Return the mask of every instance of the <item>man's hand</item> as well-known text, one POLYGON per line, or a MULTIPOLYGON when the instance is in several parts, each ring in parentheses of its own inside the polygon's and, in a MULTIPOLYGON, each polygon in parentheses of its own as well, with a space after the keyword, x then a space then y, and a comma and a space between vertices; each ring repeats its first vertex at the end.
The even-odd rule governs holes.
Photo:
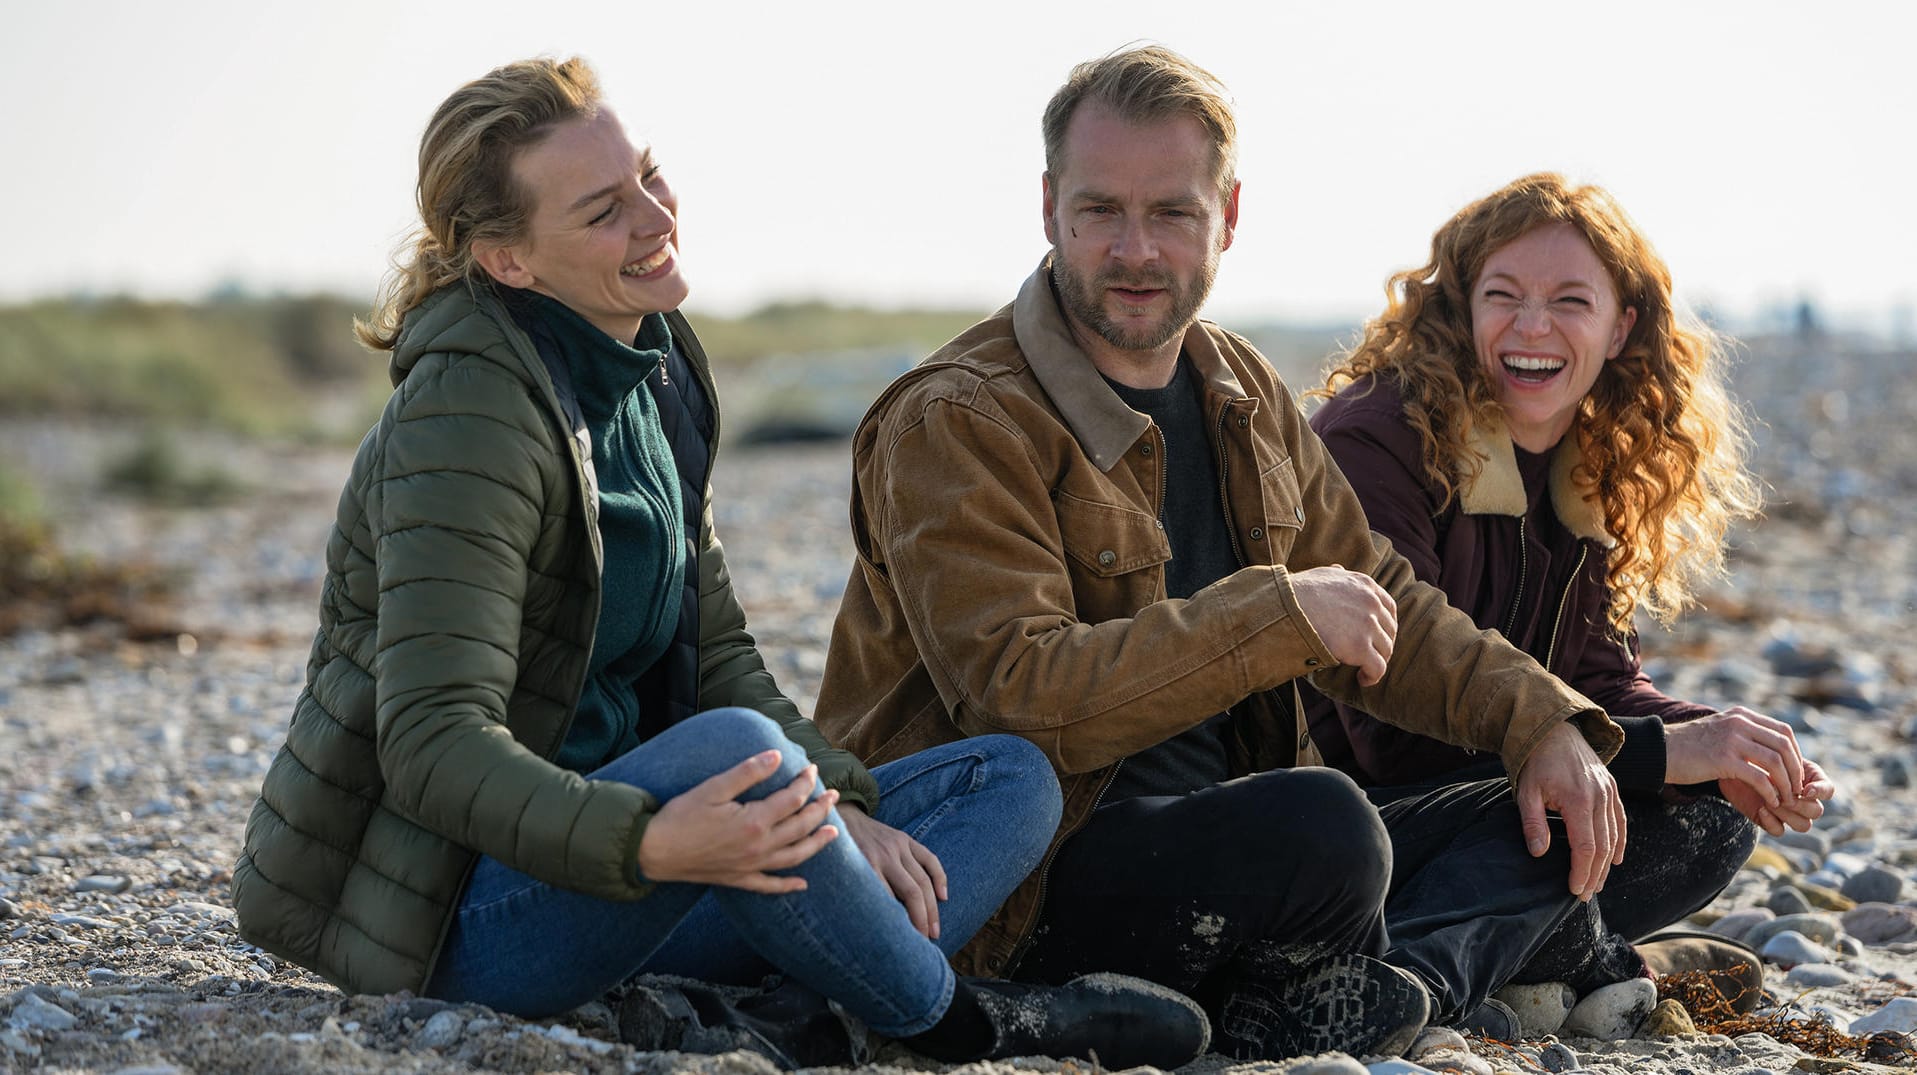
POLYGON ((929 939, 937 940, 940 934, 938 902, 948 898, 947 878, 936 855, 911 837, 867 815, 857 805, 847 804, 839 811, 846 829, 877 874, 905 908, 915 929, 929 939))
POLYGON ((1515 785, 1527 847, 1533 856, 1541 856, 1549 849, 1550 833, 1546 810, 1554 810, 1562 816, 1571 853, 1569 887, 1581 900, 1588 900, 1601 890, 1611 866, 1622 862, 1626 841, 1626 819, 1614 779, 1574 725, 1564 721, 1551 730, 1526 761, 1515 785))
POLYGON ((771 873, 804 863, 838 835, 837 828, 823 823, 839 794, 830 788, 815 797, 817 765, 809 765, 788 785, 757 801, 741 802, 737 798, 776 771, 781 757, 778 750, 764 751, 666 801, 647 826, 638 851, 639 868, 652 881, 680 881, 727 886, 767 894, 791 893, 807 888, 804 878, 771 873))
POLYGON ((1397 626, 1395 601, 1385 589, 1371 577, 1335 564, 1292 573, 1288 577, 1298 604, 1327 648, 1340 663, 1357 667, 1359 684, 1369 687, 1381 680, 1394 645, 1397 626))

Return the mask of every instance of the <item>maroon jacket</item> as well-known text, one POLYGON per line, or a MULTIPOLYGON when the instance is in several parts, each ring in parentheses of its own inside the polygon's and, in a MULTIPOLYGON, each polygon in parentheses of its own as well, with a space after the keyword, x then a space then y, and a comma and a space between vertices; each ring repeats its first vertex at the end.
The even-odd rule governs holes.
MULTIPOLYGON (((1421 580, 1437 586, 1481 628, 1495 629, 1609 714, 1626 730, 1626 744, 1610 767, 1623 788, 1656 789, 1664 780, 1664 723, 1694 719, 1713 710, 1663 695, 1642 671, 1635 632, 1621 639, 1608 629, 1605 554, 1610 543, 1595 505, 1583 499, 1570 476, 1580 457, 1573 438, 1565 438, 1547 463, 1536 462, 1528 491, 1511 439, 1501 426, 1477 431, 1474 445, 1488 457, 1478 478, 1446 507, 1423 469, 1421 436, 1407 424, 1396 383, 1388 378, 1360 380, 1323 405, 1309 420, 1359 497, 1371 528, 1390 540, 1421 580)), ((1311 733, 1327 762, 1368 785, 1417 784, 1495 758, 1423 736, 1326 698, 1300 681, 1311 733)))

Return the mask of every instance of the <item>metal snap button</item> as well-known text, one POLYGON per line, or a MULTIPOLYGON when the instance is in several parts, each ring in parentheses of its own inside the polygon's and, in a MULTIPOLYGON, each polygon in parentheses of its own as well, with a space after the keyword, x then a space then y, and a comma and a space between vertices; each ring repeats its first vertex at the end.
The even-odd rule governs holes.
POLYGON ((1112 566, 1116 561, 1116 554, 1111 550, 1104 550, 1099 553, 1097 558, 1100 565, 1107 567, 1112 566))
POLYGON ((1262 541, 1264 537, 1264 531, 1262 527, 1254 526, 1250 532, 1251 539, 1255 541, 1262 541))

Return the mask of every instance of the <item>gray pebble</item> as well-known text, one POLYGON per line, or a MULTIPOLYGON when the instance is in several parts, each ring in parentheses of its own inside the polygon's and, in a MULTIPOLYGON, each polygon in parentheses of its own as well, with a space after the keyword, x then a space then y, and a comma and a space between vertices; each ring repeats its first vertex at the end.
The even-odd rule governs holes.
POLYGON ((1520 1039, 1533 1040, 1557 1033, 1577 999, 1572 987, 1562 982, 1507 985, 1496 992, 1494 997, 1509 1007, 1518 1017, 1520 1039))
POLYGON ((0 920, 18 917, 23 913, 20 905, 6 898, 0 898, 0 920))
POLYGON ((1733 940, 1740 939, 1758 923, 1773 920, 1776 913, 1764 907, 1746 907, 1726 914, 1708 927, 1709 931, 1733 940))
POLYGON ((1567 1036, 1587 1037, 1607 1041, 1619 1041, 1631 1038, 1657 1003, 1656 987, 1650 979, 1636 978, 1599 988, 1582 998, 1566 1017, 1562 1030, 1567 1036))
POLYGON ((1852 1021, 1849 1032, 1853 1035, 1864 1036, 1885 1031, 1907 1034, 1917 1030, 1917 997, 1897 997, 1889 1001, 1883 1008, 1852 1021))
POLYGON ((1802 989, 1840 986, 1856 980, 1856 976, 1836 965, 1827 963, 1804 963, 1791 968, 1785 978, 1789 985, 1802 989))
POLYGON ((79 893, 101 892, 116 894, 127 890, 131 884, 131 879, 121 875, 96 874, 82 878, 74 884, 72 891, 79 893))
POLYGON ((1868 869, 1873 864, 1864 857, 1845 851, 1838 851, 1827 855, 1822 868, 1844 878, 1852 877, 1868 869))
POLYGON ((1784 885, 1773 890, 1764 905, 1780 917, 1805 914, 1813 909, 1802 893, 1792 886, 1784 885))
POLYGON ((41 1049, 17 1029, 10 1028, 0 1031, 0 1047, 4 1047, 9 1052, 31 1058, 39 1056, 41 1049))
POLYGON ((1781 835, 1772 838, 1775 842, 1784 846, 1811 851, 1820 857, 1830 854, 1831 840, 1828 835, 1815 829, 1800 833, 1787 828, 1781 835))
POLYGON ((69 1012, 31 992, 22 994, 7 1019, 8 1026, 17 1029, 60 1031, 71 1029, 77 1022, 77 1018, 69 1012))
POLYGON ((1555 1041, 1546 1045, 1539 1053, 1539 1064, 1549 1072, 1558 1073, 1568 1072, 1577 1068, 1579 1063, 1578 1055, 1572 1049, 1560 1042, 1555 1041))
POLYGON ((1821 944, 1834 944, 1842 932, 1842 926, 1835 915, 1823 913, 1807 913, 1783 916, 1764 922, 1760 922, 1750 928, 1742 939, 1747 944, 1760 949, 1773 937, 1787 931, 1793 931, 1821 944))
POLYGON ((1884 759, 1880 768, 1880 775, 1885 788, 1899 789, 1910 788, 1912 781, 1910 766, 1901 757, 1891 756, 1884 759))
POLYGON ((415 1036, 415 1040, 421 1047, 438 1049, 449 1047, 458 1042, 465 1029, 465 1020, 456 1011, 446 1010, 433 1015, 415 1036))
POLYGON ((1861 903, 1896 903, 1901 900, 1906 884, 1902 875, 1885 867, 1873 864, 1856 873, 1845 882, 1841 890, 1842 894, 1861 903))
POLYGON ((1786 930, 1770 938, 1762 947, 1761 953, 1766 962, 1775 963, 1788 967, 1809 963, 1823 963, 1831 961, 1832 953, 1809 938, 1793 930, 1786 930))
POLYGON ((1905 939, 1917 933, 1917 907, 1879 903, 1861 903, 1858 907, 1843 914, 1841 921, 1845 933, 1868 945, 1884 944, 1905 939))

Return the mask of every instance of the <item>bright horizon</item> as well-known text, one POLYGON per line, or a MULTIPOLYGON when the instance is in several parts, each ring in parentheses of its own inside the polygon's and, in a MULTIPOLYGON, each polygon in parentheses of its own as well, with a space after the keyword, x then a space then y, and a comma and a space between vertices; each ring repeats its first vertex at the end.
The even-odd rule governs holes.
POLYGON ((1685 301, 1746 321, 1808 298, 1840 326, 1917 336, 1917 271, 1906 250, 1916 237, 1917 81, 1908 73, 1917 12, 1911 5, 1623 2, 1544 11, 1523 3, 1248 4, 1201 8, 1127 2, 1063 10, 993 1, 925 12, 898 4, 589 6, 348 2, 288 11, 229 0, 163 5, 86 1, 14 10, 0 52, 0 143, 10 148, 0 179, 13 255, 0 270, 0 303, 79 292, 195 298, 221 285, 370 296, 410 219, 416 140, 433 107, 461 83, 513 58, 579 53, 594 63, 628 131, 653 143, 681 197, 684 258, 695 311, 735 313, 778 299, 989 310, 1007 301, 1046 249, 1039 223, 1040 110, 1073 64, 1136 40, 1164 42, 1222 77, 1238 103, 1243 215, 1206 314, 1232 321, 1353 322, 1377 310, 1388 273, 1424 261, 1431 232, 1462 204, 1528 171, 1555 170, 1609 187, 1661 249, 1685 301))

